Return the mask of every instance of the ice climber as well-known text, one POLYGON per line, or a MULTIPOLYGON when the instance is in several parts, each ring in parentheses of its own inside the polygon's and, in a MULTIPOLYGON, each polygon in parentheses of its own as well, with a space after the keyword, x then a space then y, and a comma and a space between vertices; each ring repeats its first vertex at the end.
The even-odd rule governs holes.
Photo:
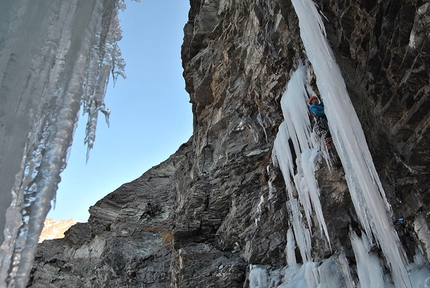
POLYGON ((326 132, 325 135, 326 146, 330 146, 331 142, 331 134, 329 130, 328 123, 324 110, 324 106, 323 102, 319 100, 317 96, 313 96, 309 98, 308 102, 310 106, 309 107, 311 113, 315 118, 319 128, 321 130, 326 132))

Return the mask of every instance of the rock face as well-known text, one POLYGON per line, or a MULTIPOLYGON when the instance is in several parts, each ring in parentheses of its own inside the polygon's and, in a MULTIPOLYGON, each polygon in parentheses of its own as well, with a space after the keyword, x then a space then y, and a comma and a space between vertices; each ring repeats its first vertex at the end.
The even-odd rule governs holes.
MULTIPOLYGON (((154 167, 133 182, 125 184, 90 208, 91 215, 88 224, 77 224, 67 231, 65 239, 46 241, 40 245, 28 287, 250 287, 249 264, 258 264, 275 269, 287 266, 287 232, 290 227, 287 205, 288 196, 281 171, 271 160, 274 141, 283 117, 279 102, 298 60, 307 61, 294 8, 290 1, 273 0, 261 1, 250 0, 234 1, 209 0, 199 1, 191 0, 189 20, 185 27, 182 55, 186 87, 193 105, 194 132, 190 140, 166 161, 154 167)), ((345 80, 349 94, 361 123, 377 170, 392 209, 393 219, 404 218, 403 223, 395 226, 409 261, 419 249, 428 263, 430 256, 429 226, 430 120, 430 40, 430 2, 417 0, 353 1, 320 0, 315 2, 324 16, 327 36, 345 80)), ((343 169, 334 156, 335 165, 330 169, 322 162, 316 174, 321 191, 321 202, 331 241, 331 250, 318 229, 312 229, 312 259, 317 262, 343 251, 350 265, 353 280, 358 283, 354 256, 349 236, 350 230, 360 230, 344 176, 343 169)), ((297 262, 301 259, 296 248, 297 262)))
POLYGON ((40 244, 28 287, 168 287, 170 282, 170 265, 172 257, 175 199, 176 195, 176 188, 175 171, 181 170, 181 165, 186 161, 191 145, 185 143, 179 150, 166 161, 152 168, 138 179, 130 183, 125 184, 89 209, 91 214, 98 216, 90 218, 88 223, 79 223, 71 227, 65 234, 65 239, 47 240, 40 244))

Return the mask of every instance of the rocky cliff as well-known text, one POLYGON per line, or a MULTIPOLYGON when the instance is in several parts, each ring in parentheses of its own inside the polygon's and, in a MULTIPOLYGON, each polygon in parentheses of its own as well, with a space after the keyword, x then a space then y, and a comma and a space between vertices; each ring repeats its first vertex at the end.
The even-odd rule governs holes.
MULTIPOLYGON (((123 185, 90 208, 90 218, 87 224, 77 224, 68 231, 64 239, 47 241, 40 244, 28 287, 256 287, 250 276, 255 264, 264 268, 273 281, 266 286, 276 287, 288 279, 283 272, 293 254, 299 264, 303 261, 298 249, 287 249, 292 223, 289 196, 281 170, 273 159, 274 142, 283 118, 280 100, 299 61, 307 64, 311 87, 318 92, 318 86, 300 35, 299 20, 290 0, 192 1, 188 20, 184 28, 182 56, 186 89, 190 96, 194 118, 193 136, 175 154, 134 181, 123 185)), ((344 79, 350 97, 365 134, 368 146, 391 208, 390 219, 406 254, 407 261, 414 262, 418 253, 423 256, 422 265, 427 265, 430 258, 429 224, 430 206, 430 143, 430 83, 430 2, 420 0, 344 1, 320 0, 315 2, 323 18, 328 40, 344 79)), ((336 147, 331 147, 332 166, 321 160, 315 176, 318 180, 322 210, 328 230, 330 244, 318 227, 309 227, 312 240, 311 256, 314 267, 334 259, 340 268, 348 266, 350 279, 338 280, 346 287, 360 283, 358 260, 350 239, 353 231, 361 236, 362 229, 348 189, 342 164, 337 156, 336 147)), ((368 253, 379 255, 385 274, 390 275, 390 268, 376 244, 368 253)))

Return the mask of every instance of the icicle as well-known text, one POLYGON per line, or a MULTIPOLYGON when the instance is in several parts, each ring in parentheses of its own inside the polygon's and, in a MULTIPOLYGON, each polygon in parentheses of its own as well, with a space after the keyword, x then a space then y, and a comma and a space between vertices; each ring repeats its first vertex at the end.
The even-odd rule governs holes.
MULTIPOLYGON (((101 28, 97 36, 97 41, 92 47, 92 56, 89 64, 87 76, 85 83, 85 91, 83 103, 83 110, 84 114, 88 114, 88 119, 86 127, 86 132, 84 142, 87 146, 87 151, 86 160, 88 160, 95 141, 96 131, 99 111, 104 114, 107 125, 109 126, 109 121, 110 109, 105 106, 104 100, 110 74, 112 74, 114 85, 119 75, 126 79, 124 71, 125 66, 125 62, 123 58, 119 47, 117 43, 122 38, 117 11, 113 10, 111 16, 111 21, 106 23, 101 19, 99 24, 101 28), (105 42, 101 42, 103 38, 105 42)), ((125 8, 125 3, 118 2, 118 9, 125 8)))
POLYGON ((310 234, 308 230, 305 226, 302 220, 302 216, 300 212, 299 205, 293 194, 296 190, 291 179, 290 172, 294 171, 293 157, 290 150, 285 147, 289 147, 288 142, 290 138, 287 129, 284 121, 279 127, 279 131, 274 143, 274 158, 276 158, 284 178, 289 199, 287 203, 287 209, 291 214, 290 222, 292 223, 297 244, 299 248, 303 262, 311 261, 311 243, 310 234))
POLYGON ((312 147, 316 147, 314 139, 311 138, 311 126, 309 120, 309 111, 307 105, 307 96, 305 88, 306 84, 304 80, 306 68, 301 64, 294 73, 291 78, 286 91, 281 99, 281 107, 283 112, 284 120, 288 128, 293 144, 295 152, 299 153, 312 147))
POLYGON ((292 229, 290 227, 287 232, 287 244, 286 248, 287 262, 288 266, 293 266, 297 264, 295 253, 295 246, 296 246, 292 229))
POLYGON ((307 262, 312 261, 311 252, 311 235, 308 228, 304 225, 300 211, 298 201, 295 199, 291 199, 289 202, 290 206, 289 207, 292 212, 292 217, 291 219, 294 231, 296 242, 300 250, 301 256, 303 263, 307 262))
POLYGON ((123 58, 118 42, 122 39, 122 31, 119 22, 118 16, 117 16, 111 21, 113 21, 112 26, 114 27, 113 30, 113 39, 112 64, 111 73, 112 75, 114 88, 116 83, 118 76, 120 76, 124 79, 126 79, 125 70, 124 72, 126 64, 124 59, 123 58))
POLYGON ((126 76, 124 71, 125 69, 126 63, 122 56, 121 50, 117 44, 115 44, 113 56, 113 62, 114 64, 112 68, 112 69, 113 84, 114 88, 117 81, 119 75, 120 76, 124 79, 126 79, 126 76))
POLYGON ((2 35, 1 44, 0 65, 1 95, 12 101, 19 99, 13 114, 4 114, 11 117, 5 121, 14 121, 18 114, 19 118, 14 125, 19 130, 10 142, 20 153, 18 161, 9 159, 4 164, 14 161, 21 164, 20 170, 14 171, 16 182, 7 187, 2 178, 2 193, 12 193, 12 201, 6 212, 5 238, 0 248, 0 287, 25 287, 33 261, 36 247, 43 224, 60 181, 60 174, 66 165, 66 161, 78 117, 81 104, 90 117, 88 144, 92 147, 95 136, 95 125, 99 111, 104 114, 108 124, 110 110, 105 107, 103 99, 113 60, 111 54, 116 53, 117 68, 122 70, 120 53, 114 48, 119 32, 110 30, 110 18, 100 16, 105 12, 112 12, 112 17, 116 17, 117 10, 110 11, 104 0, 84 1, 79 2, 75 0, 65 1, 55 0, 48 8, 35 1, 12 1, 6 17, 10 22, 6 37, 2 35), (30 14, 34 22, 26 19, 30 14))
POLYGON ((101 112, 105 115, 105 120, 108 127, 110 126, 109 118, 111 111, 110 109, 106 107, 104 103, 103 103, 96 109, 101 112))
POLYGON ((317 217, 320 230, 323 232, 326 238, 331 249, 330 239, 322 210, 321 204, 319 200, 320 192, 318 185, 318 183, 315 178, 316 164, 315 165, 318 155, 318 151, 315 149, 310 149, 302 152, 302 163, 303 179, 306 184, 308 191, 309 197, 312 203, 312 205, 317 217))

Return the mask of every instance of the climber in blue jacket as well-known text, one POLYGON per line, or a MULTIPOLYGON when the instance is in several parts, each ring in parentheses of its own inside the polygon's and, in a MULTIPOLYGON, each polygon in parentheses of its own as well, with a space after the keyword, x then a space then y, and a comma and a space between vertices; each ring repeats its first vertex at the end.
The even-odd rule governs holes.
POLYGON ((317 96, 311 96, 308 101, 310 110, 312 115, 316 118, 316 121, 319 127, 326 132, 325 138, 327 147, 328 146, 330 146, 331 140, 331 134, 329 130, 328 123, 324 110, 324 106, 323 102, 319 100, 317 96))
POLYGON ((317 96, 313 96, 308 99, 310 105, 309 107, 312 113, 317 116, 325 116, 324 109, 324 105, 322 101, 320 102, 317 96))

